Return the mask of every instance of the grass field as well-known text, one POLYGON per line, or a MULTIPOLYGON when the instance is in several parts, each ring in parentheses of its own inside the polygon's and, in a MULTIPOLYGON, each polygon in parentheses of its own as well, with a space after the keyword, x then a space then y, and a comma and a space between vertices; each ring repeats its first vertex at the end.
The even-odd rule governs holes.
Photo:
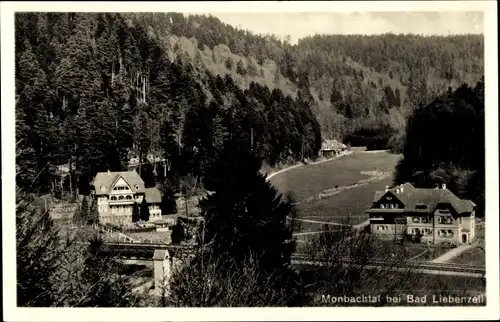
POLYGON ((477 265, 485 265, 485 252, 483 248, 479 247, 475 247, 475 248, 470 249, 453 258, 448 262, 453 263, 462 264, 477 265))
POLYGON ((317 164, 309 165, 305 165, 292 170, 281 173, 271 178, 271 183, 278 189, 283 192, 291 191, 298 200, 311 196, 316 195, 323 191, 334 188, 352 185, 362 180, 370 178, 370 175, 361 172, 389 169, 395 167, 401 155, 396 155, 383 151, 381 152, 361 152, 350 154, 334 160, 317 164))
POLYGON ((392 175, 357 186, 352 186, 361 181, 372 178, 368 172, 373 171, 389 170, 397 164, 400 156, 381 151, 382 152, 358 152, 333 160, 317 164, 303 166, 276 175, 269 180, 282 192, 290 192, 295 196, 297 215, 299 219, 317 221, 317 223, 300 221, 300 228, 295 232, 309 232, 320 231, 325 222, 332 222, 348 224, 358 224, 368 219, 365 212, 371 205, 375 191, 384 189, 385 185, 392 185, 392 175), (331 189, 339 188, 333 195, 331 189))
POLYGON ((298 217, 303 218, 312 219, 325 222, 330 221, 334 218, 336 222, 342 221, 348 223, 356 224, 364 221, 368 218, 365 213, 372 203, 375 191, 384 189, 385 185, 392 185, 392 175, 379 181, 374 181, 358 187, 344 190, 334 195, 309 202, 302 203, 297 205, 298 217))

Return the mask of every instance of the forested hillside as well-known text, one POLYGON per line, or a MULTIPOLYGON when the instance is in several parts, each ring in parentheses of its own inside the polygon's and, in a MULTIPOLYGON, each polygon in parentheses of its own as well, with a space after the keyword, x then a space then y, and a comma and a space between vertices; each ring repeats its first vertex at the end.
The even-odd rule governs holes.
MULTIPOLYGON (((43 191, 56 191, 61 188, 51 175, 56 165, 68 163, 77 167, 71 182, 63 184, 88 191, 90 181, 96 171, 124 169, 130 156, 142 158, 151 153, 167 158, 168 174, 174 177, 189 175, 201 179, 208 165, 228 138, 237 139, 256 151, 263 160, 272 166, 281 162, 316 156, 322 139, 337 139, 355 145, 367 145, 371 148, 403 147, 406 119, 418 105, 427 103, 438 94, 464 83, 475 83, 483 72, 483 36, 426 37, 406 35, 356 36, 320 35, 301 39, 296 46, 280 41, 276 37, 257 35, 228 26, 213 16, 194 15, 186 16, 180 13, 126 13, 120 14, 30 13, 16 15, 16 98, 18 157, 19 184, 29 186, 35 177, 43 184, 36 184, 43 191)), ((164 181, 162 169, 157 169, 158 181, 164 181)))
POLYGON ((485 133, 484 80, 483 79, 474 86, 462 85, 454 91, 449 91, 432 100, 430 104, 417 108, 410 117, 406 131, 406 142, 402 159, 397 167, 395 183, 412 182, 420 187, 433 187, 437 184, 446 183, 450 190, 462 198, 473 200, 478 206, 477 212, 480 217, 484 214, 485 168, 485 133))
POLYGON ((299 40, 298 45, 291 45, 272 36, 262 36, 232 27, 211 16, 197 15, 186 16, 180 13, 128 14, 127 18, 133 23, 145 26, 165 47, 172 56, 187 54, 195 64, 199 64, 220 75, 230 74, 240 88, 247 88, 251 80, 273 88, 280 88, 284 93, 295 96, 299 88, 310 90, 312 100, 311 104, 320 124, 324 138, 335 138, 356 144, 368 144, 385 147, 388 137, 399 138, 402 134, 407 116, 421 103, 425 104, 440 93, 446 92, 449 86, 455 88, 464 83, 476 83, 483 73, 484 40, 482 35, 464 35, 448 37, 388 34, 377 36, 366 36, 318 35, 299 40))
POLYGON ((79 188, 81 193, 88 194, 91 180, 97 171, 124 170, 130 157, 135 156, 142 160, 150 153, 166 158, 168 171, 158 170, 156 181, 162 182, 164 172, 171 180, 188 174, 200 179, 227 138, 239 141, 271 165, 287 160, 316 156, 321 143, 320 127, 310 107, 310 93, 303 89, 293 99, 282 91, 251 82, 245 91, 237 86, 231 77, 222 77, 190 62, 185 56, 179 55, 171 60, 162 43, 142 24, 133 24, 120 14, 30 13, 16 15, 16 101, 17 183, 22 188, 30 188, 35 179, 38 192, 59 192, 62 188, 53 175, 57 165, 69 163, 69 168, 76 167, 71 179, 63 184, 79 188))

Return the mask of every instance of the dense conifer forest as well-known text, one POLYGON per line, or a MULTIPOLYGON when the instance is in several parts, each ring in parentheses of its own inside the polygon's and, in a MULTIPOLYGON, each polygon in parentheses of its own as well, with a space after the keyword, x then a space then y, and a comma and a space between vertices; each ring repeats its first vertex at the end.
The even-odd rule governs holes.
MULTIPOLYGON (((426 37, 414 35, 347 36, 319 35, 303 38, 295 46, 274 36, 252 34, 228 25, 211 16, 170 13, 22 13, 15 16, 16 144, 16 239, 18 306, 118 307, 123 306, 288 306, 316 304, 311 291, 355 295, 372 283, 377 291, 383 281, 389 295, 395 288, 413 290, 419 282, 431 280, 404 270, 365 273, 370 260, 380 260, 379 251, 385 251, 390 264, 401 267, 405 262, 363 231, 327 229, 307 243, 313 259, 326 263, 326 270, 298 271, 291 266, 291 256, 297 249, 294 228, 297 212, 293 196, 281 194, 261 172, 263 165, 273 167, 317 158, 323 139, 336 139, 352 145, 365 145, 370 149, 389 149, 403 155, 395 171, 395 184, 410 182, 422 188, 445 182, 457 196, 473 200, 478 206, 478 215, 484 215, 484 183, 485 169, 483 36, 426 37), (174 193, 197 187, 210 191, 197 204, 204 219, 192 239, 196 247, 191 262, 175 272, 170 295, 159 298, 132 292, 135 287, 128 268, 103 256, 101 235, 62 239, 44 200, 35 196, 89 195, 92 177, 99 171, 125 171, 131 158, 139 159, 139 172, 147 186, 162 185, 162 214, 178 213, 174 193), (60 182, 59 165, 68 165, 70 176, 60 182), (87 238, 88 248, 76 242, 87 238)), ((72 220, 83 231, 100 221, 96 201, 84 196, 72 220)), ((150 218, 145 198, 131 210, 134 221, 150 218)), ((179 218, 172 231, 172 241, 179 244, 188 237, 179 218)), ((451 284, 438 278, 425 287, 447 290, 451 284)))
POLYGON ((475 84, 483 73, 483 37, 479 35, 432 37, 400 35, 361 36, 317 35, 302 39, 294 46, 273 36, 258 35, 232 27, 211 16, 170 13, 163 14, 115 13, 29 13, 16 15, 16 139, 18 150, 18 185, 27 189, 36 177, 39 192, 55 192, 63 189, 88 194, 90 181, 97 171, 124 170, 131 155, 142 160, 149 154, 165 158, 167 171, 163 171, 162 164, 142 166, 147 185, 165 181, 164 174, 173 182, 188 174, 200 182, 227 139, 237 140, 270 165, 317 156, 322 139, 337 139, 355 145, 366 145, 370 148, 392 148, 399 153, 404 146, 406 120, 419 105, 425 105, 437 96, 464 83, 475 84), (67 163, 76 170, 62 188, 53 180, 55 166, 67 163))

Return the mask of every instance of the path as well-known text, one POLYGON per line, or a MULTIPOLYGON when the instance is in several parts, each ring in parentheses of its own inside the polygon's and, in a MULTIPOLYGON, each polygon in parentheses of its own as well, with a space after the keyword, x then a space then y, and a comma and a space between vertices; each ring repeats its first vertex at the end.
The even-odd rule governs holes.
POLYGON ((450 250, 439 257, 431 261, 433 263, 441 263, 446 262, 455 257, 468 250, 476 247, 480 245, 476 242, 469 245, 468 244, 459 246, 450 250))
MULTIPOLYGON (((307 163, 307 165, 314 165, 330 161, 335 160, 346 155, 353 153, 353 151, 347 151, 347 152, 331 158, 310 163, 307 163)), ((266 177, 266 180, 268 180, 274 176, 280 173, 299 167, 304 165, 304 163, 300 163, 295 165, 294 165, 278 171, 274 172, 270 174, 266 177)))
POLYGON ((343 226, 351 226, 351 225, 334 222, 330 222, 320 221, 305 219, 297 218, 295 218, 292 220, 305 222, 309 223, 324 224, 328 225, 343 226))

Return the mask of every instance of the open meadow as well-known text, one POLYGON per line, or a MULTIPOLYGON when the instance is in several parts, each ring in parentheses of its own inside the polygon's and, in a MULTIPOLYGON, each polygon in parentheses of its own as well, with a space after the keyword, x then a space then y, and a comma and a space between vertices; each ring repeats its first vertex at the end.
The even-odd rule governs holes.
POLYGON ((384 151, 365 151, 363 152, 357 152, 329 161, 316 164, 305 165, 289 171, 284 172, 274 176, 270 179, 271 183, 278 189, 283 192, 292 192, 298 201, 305 198, 316 195, 324 191, 339 187, 345 187, 370 178, 371 174, 365 172, 392 170, 396 165, 401 156, 384 151))
MULTIPOLYGON (((358 224, 368 220, 365 212, 371 204, 375 191, 384 189, 386 185, 392 185, 393 178, 392 171, 401 156, 384 151, 357 151, 351 154, 330 161, 298 167, 273 176, 269 181, 283 193, 290 192, 295 197, 297 214, 301 226, 296 233, 316 232, 322 230, 322 226, 326 223, 358 224)), ((302 238, 307 238, 303 234, 302 238)))

